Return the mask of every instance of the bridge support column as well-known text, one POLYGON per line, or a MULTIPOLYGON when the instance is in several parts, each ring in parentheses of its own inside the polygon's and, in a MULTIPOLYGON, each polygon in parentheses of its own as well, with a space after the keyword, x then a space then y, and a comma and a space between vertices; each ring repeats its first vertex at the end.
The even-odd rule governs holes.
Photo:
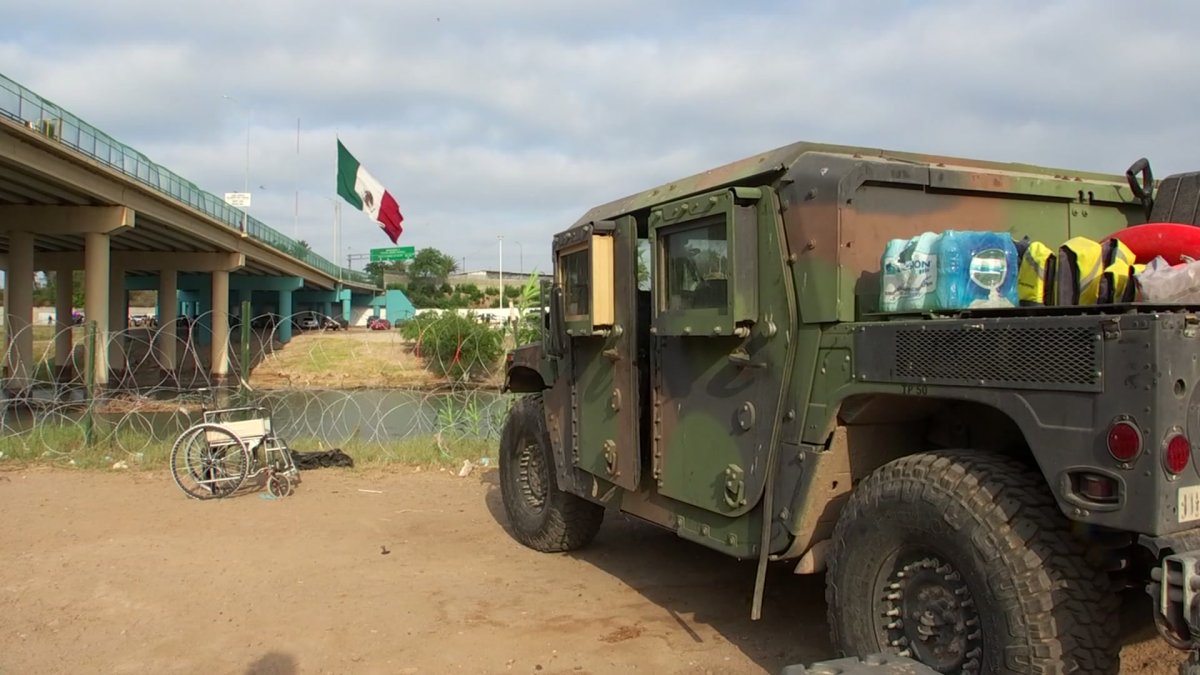
POLYGON ((212 308, 213 304, 211 272, 206 279, 207 283, 201 284, 196 290, 196 310, 197 319, 193 325, 191 336, 191 343, 193 347, 206 346, 211 346, 212 338, 213 315, 212 308))
POLYGON ((159 280, 157 313, 158 321, 157 336, 159 365, 163 375, 169 378, 174 378, 178 367, 177 348, 177 324, 179 303, 178 296, 178 278, 176 269, 164 267, 160 272, 159 280))
POLYGON ((109 334, 109 294, 110 260, 109 237, 105 233, 89 232, 85 234, 85 321, 95 322, 96 342, 89 366, 98 391, 108 383, 108 353, 107 349, 109 334))
POLYGON ((11 231, 9 235, 9 267, 6 274, 6 290, 5 325, 8 342, 6 361, 9 388, 20 390, 31 385, 34 372, 32 323, 33 311, 33 282, 34 274, 33 263, 34 237, 30 231, 11 231))
POLYGON ((340 310, 342 318, 346 321, 349 322, 351 318, 351 297, 352 295, 350 289, 342 289, 337 293, 340 300, 341 309, 340 310))
POLYGON ((229 302, 230 298, 229 283, 229 272, 225 270, 214 270, 212 274, 211 284, 212 308, 211 372, 215 384, 220 385, 228 374, 229 368, 229 302))
POLYGON ((56 287, 56 319, 55 358, 56 376, 62 380, 66 380, 72 377, 73 369, 72 359, 74 343, 73 338, 73 299, 74 295, 73 280, 73 269, 69 266, 61 266, 55 271, 56 287))
POLYGON ((109 335, 108 366, 117 382, 123 379, 127 367, 125 350, 128 327, 128 293, 125 288, 125 270, 111 258, 110 253, 109 282, 109 335))
POLYGON ((278 313, 280 316, 280 322, 276 327, 276 334, 278 341, 284 344, 290 342, 292 335, 292 317, 293 311, 292 302, 292 298, 293 291, 289 290, 279 290, 278 313))

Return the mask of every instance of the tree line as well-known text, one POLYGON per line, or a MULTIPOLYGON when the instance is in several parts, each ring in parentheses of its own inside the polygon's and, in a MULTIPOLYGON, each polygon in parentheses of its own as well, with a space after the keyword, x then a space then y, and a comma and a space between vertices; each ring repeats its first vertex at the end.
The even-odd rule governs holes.
MULTIPOLYGON (((411 261, 372 262, 366 265, 363 270, 371 275, 373 282, 379 286, 403 291, 415 307, 448 309, 461 308, 496 308, 500 306, 500 289, 495 287, 481 288, 473 283, 451 284, 447 282, 451 275, 460 270, 455 259, 435 248, 428 247, 418 250, 411 261)), ((519 297, 521 280, 514 276, 512 285, 506 285, 504 296, 510 300, 507 304, 519 297)))

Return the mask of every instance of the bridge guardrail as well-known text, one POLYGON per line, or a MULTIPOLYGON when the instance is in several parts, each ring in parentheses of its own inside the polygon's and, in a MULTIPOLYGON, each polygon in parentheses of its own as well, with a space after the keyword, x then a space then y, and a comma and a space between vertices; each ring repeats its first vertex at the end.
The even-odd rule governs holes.
MULTIPOLYGON (((193 183, 151 160, 139 151, 114 139, 107 134, 0 73, 0 113, 124 174, 213 218, 236 231, 240 231, 243 220, 242 210, 226 204, 223 199, 198 187, 193 183)), ((373 286, 371 276, 363 272, 340 267, 255 218, 248 216, 245 221, 248 236, 338 279, 373 286)))

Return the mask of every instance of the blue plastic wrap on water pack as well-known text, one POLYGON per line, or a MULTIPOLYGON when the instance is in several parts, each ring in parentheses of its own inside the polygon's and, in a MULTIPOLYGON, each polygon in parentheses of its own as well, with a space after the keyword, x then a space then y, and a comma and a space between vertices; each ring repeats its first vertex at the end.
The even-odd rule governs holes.
POLYGON ((945 231, 935 248, 938 268, 937 303, 942 309, 957 309, 991 307, 1017 307, 1017 274, 1019 262, 1016 247, 1009 234, 1003 232, 945 231))

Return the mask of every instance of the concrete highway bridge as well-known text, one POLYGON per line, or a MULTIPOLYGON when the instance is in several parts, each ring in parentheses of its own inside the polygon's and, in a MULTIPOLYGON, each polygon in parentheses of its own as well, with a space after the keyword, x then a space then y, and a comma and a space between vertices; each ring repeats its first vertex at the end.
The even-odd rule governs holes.
MULTIPOLYGON (((9 388, 29 378, 35 366, 33 350, 33 290, 36 271, 56 272, 59 280, 72 279, 75 270, 84 270, 85 318, 94 322, 99 345, 89 367, 98 386, 120 376, 127 364, 119 335, 127 327, 129 290, 156 290, 158 299, 155 359, 168 372, 178 365, 177 316, 197 316, 203 325, 195 334, 208 344, 212 380, 220 381, 230 369, 230 314, 244 301, 252 302, 252 315, 270 313, 284 317, 306 310, 350 320, 352 307, 379 306, 384 294, 366 274, 338 266, 239 210, 0 74, 0 264, 6 271, 5 325, 8 342, 5 371, 9 388)), ((71 283, 57 283, 55 364, 68 364, 73 348, 71 283)), ((274 338, 282 343, 291 340, 291 321, 280 321, 274 338)))

